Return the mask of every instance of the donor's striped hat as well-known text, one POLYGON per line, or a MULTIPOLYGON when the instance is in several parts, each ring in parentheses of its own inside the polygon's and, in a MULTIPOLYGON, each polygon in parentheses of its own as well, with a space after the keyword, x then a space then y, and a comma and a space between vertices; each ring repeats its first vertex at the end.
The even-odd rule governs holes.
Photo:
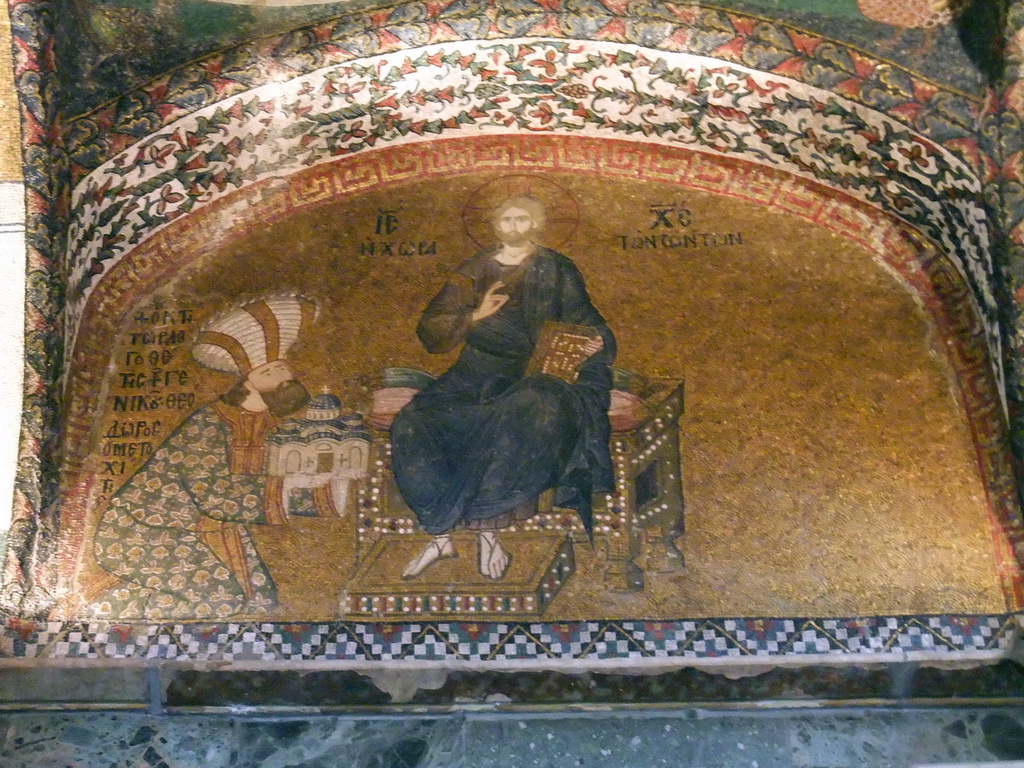
POLYGON ((193 355, 200 364, 211 369, 247 376, 252 370, 265 364, 283 359, 302 331, 315 321, 317 313, 316 302, 307 297, 293 294, 273 294, 233 307, 214 317, 204 325, 192 349, 193 355))

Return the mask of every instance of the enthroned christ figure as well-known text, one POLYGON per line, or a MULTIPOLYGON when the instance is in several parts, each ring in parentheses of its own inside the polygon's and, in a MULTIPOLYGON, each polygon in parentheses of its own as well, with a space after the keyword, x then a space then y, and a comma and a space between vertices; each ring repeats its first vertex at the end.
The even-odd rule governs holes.
POLYGON ((536 242, 545 225, 545 206, 532 196, 506 198, 492 213, 491 221, 499 243, 464 260, 424 310, 416 334, 429 353, 445 353, 463 344, 458 360, 398 413, 391 428, 393 470, 400 492, 432 540, 404 569, 403 578, 412 579, 441 559, 458 556, 450 533, 457 528, 478 531, 478 568, 485 577, 501 580, 512 561, 496 533, 538 513, 538 496, 553 487, 555 506, 577 510, 588 533, 592 530, 591 493, 611 492, 614 484, 610 455, 608 410, 616 339, 590 300, 581 273, 569 258, 536 242), (534 371, 531 360, 543 330, 553 323, 570 324, 587 332, 573 381, 534 371))

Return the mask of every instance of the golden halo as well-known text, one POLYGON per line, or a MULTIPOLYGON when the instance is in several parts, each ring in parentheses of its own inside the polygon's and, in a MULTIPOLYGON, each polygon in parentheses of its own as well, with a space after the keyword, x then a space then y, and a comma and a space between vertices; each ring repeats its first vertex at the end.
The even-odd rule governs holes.
POLYGON ((546 225, 541 238, 542 244, 554 248, 559 248, 569 241, 575 233, 580 221, 580 212, 578 204, 570 192, 557 183, 541 176, 525 174, 515 174, 502 176, 484 183, 471 192, 462 211, 463 227, 468 236, 480 249, 496 243, 491 217, 494 208, 509 197, 527 195, 535 197, 544 204, 546 212, 546 225))

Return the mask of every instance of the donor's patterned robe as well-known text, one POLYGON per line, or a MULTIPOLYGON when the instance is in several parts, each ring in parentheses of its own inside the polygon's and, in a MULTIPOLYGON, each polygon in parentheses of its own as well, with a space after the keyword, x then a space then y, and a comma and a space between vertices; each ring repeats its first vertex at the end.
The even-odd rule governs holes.
POLYGON ((266 437, 277 421, 267 413, 254 413, 218 402, 199 408, 178 427, 136 473, 113 496, 98 525, 94 541, 95 561, 118 581, 93 601, 93 613, 120 618, 222 618, 238 614, 261 614, 276 603, 276 585, 258 553, 246 525, 281 524, 288 519, 281 500, 282 478, 266 476, 264 466, 266 437))

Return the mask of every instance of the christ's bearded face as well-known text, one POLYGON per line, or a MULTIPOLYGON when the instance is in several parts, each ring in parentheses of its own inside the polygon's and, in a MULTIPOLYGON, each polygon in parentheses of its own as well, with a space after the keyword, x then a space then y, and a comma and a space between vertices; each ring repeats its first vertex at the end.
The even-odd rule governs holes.
POLYGON ((532 241, 539 228, 538 223, 532 213, 524 208, 512 206, 507 208, 498 215, 494 221, 496 233, 503 244, 515 247, 524 246, 532 241))

